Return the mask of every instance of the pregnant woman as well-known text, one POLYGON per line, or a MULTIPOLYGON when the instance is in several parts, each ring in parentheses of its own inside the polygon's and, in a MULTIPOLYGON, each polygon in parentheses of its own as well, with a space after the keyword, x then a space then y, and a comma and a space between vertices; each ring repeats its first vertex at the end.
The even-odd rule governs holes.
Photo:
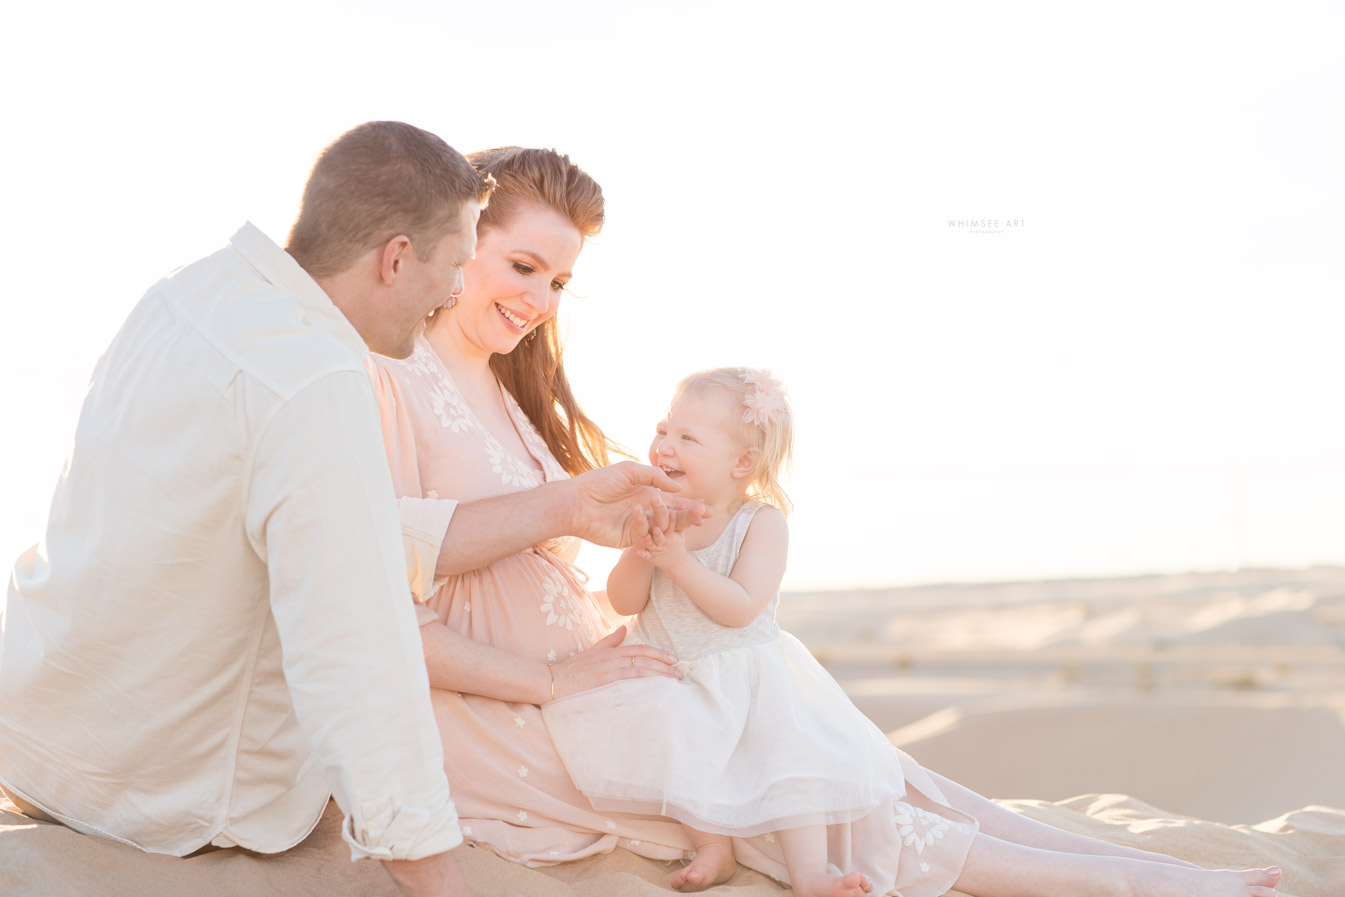
MULTIPOLYGON (((403 361, 371 356, 393 476, 399 495, 474 501, 521 492, 607 464, 609 441, 576 404, 566 379, 555 315, 585 239, 599 232, 605 215, 601 187, 566 157, 547 149, 505 148, 472 154, 469 159, 498 182, 479 223, 476 255, 465 270, 465 290, 432 316, 412 355, 403 361)), ((596 812, 575 788, 546 734, 538 704, 627 676, 672 675, 671 656, 648 646, 619 647, 623 636, 610 609, 588 592, 585 576, 572 565, 581 540, 567 536, 500 557, 470 556, 417 607, 452 793, 467 838, 515 862, 542 866, 609 851, 619 844, 650 858, 681 859, 690 847, 678 823, 663 818, 596 812)))

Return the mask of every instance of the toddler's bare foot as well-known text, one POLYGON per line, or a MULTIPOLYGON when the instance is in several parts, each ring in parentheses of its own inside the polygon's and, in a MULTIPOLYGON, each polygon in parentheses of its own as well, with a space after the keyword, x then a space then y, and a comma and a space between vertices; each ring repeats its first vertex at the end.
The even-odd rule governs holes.
POLYGON ((844 876, 837 876, 824 873, 818 873, 807 876, 792 877, 791 883, 795 897, 863 897, 873 891, 873 885, 865 876, 857 871, 844 876))
POLYGON ((669 883, 672 888, 681 891, 700 891, 729 880, 734 874, 737 868, 731 843, 727 838, 699 847, 691 862, 672 877, 669 883))
POLYGON ((1150 864, 1146 864, 1130 879, 1128 893, 1134 897, 1278 897, 1274 888, 1282 877, 1278 867, 1245 870, 1240 872, 1194 870, 1150 864))

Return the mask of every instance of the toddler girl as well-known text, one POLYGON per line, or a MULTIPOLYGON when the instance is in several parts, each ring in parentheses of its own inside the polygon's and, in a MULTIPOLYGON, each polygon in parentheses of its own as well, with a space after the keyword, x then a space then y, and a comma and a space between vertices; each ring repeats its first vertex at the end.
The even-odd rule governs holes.
POLYGON ((542 706, 548 730, 575 783, 597 808, 661 814, 682 821, 697 852, 669 883, 678 890, 701 890, 728 879, 735 870, 735 842, 744 862, 781 853, 788 879, 798 897, 860 897, 868 893, 937 897, 955 886, 977 896, 1066 894, 1272 896, 1278 870, 1211 873, 1163 856, 1122 848, 1034 823, 921 768, 863 715, 804 647, 775 623, 775 610, 786 561, 788 500, 778 481, 792 445, 792 415, 780 386, 766 371, 722 367, 683 379, 650 448, 650 460, 681 485, 680 497, 703 499, 713 513, 705 525, 680 534, 655 531, 624 553, 608 578, 608 597, 617 613, 640 614, 630 640, 658 646, 678 656, 682 680, 659 677, 622 680, 542 706))

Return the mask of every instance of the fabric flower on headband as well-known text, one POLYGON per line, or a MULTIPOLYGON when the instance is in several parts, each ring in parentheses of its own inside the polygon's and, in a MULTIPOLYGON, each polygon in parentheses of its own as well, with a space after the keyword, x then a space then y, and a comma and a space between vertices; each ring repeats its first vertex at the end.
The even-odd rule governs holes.
POLYGON ((785 405, 782 395, 782 385, 765 370, 756 370, 740 375, 743 382, 751 386, 753 390, 742 400, 745 407, 742 417, 743 421, 765 429, 768 423, 774 422, 785 405))

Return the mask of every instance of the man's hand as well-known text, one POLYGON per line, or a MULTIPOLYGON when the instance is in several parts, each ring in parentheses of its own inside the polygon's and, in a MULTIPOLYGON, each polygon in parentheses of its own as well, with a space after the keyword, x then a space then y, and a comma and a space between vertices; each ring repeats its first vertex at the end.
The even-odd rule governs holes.
POLYGON ((397 860, 383 861, 385 868, 406 897, 476 897, 467 884, 451 853, 446 852, 416 860, 397 860))
POLYGON ((661 530, 679 532, 700 522, 709 513, 703 502, 696 500, 678 501, 663 493, 679 491, 680 486, 656 468, 627 461, 586 472, 569 481, 571 533, 600 545, 622 548, 641 542, 654 526, 661 530))

